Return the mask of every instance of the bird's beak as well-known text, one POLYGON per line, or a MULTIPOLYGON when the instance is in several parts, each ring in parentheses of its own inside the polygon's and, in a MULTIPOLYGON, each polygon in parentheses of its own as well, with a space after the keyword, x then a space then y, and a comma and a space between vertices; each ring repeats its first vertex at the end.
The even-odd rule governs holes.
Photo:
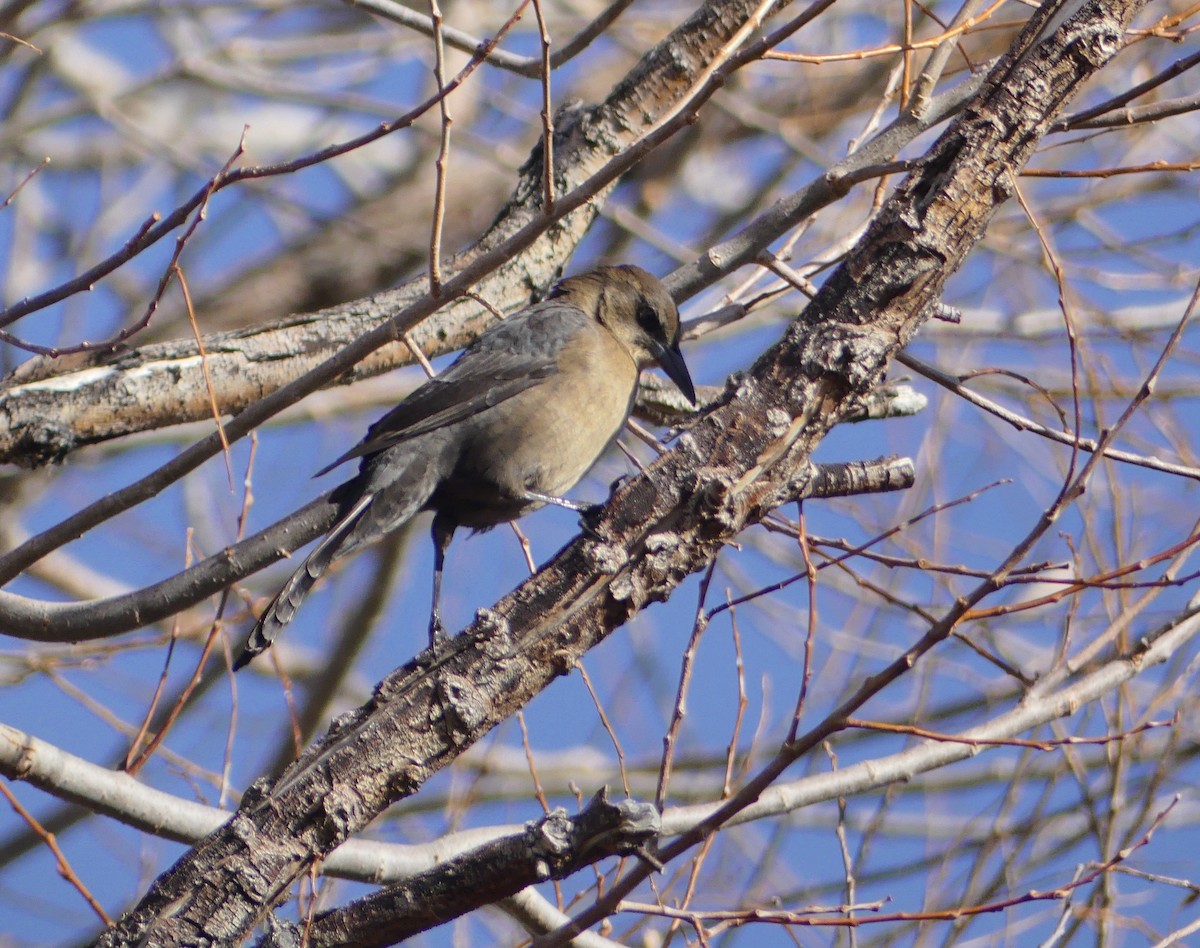
POLYGON ((698 406, 694 386, 680 350, 677 343, 669 347, 658 345, 654 354, 657 362, 668 376, 677 386, 693 406, 698 406))

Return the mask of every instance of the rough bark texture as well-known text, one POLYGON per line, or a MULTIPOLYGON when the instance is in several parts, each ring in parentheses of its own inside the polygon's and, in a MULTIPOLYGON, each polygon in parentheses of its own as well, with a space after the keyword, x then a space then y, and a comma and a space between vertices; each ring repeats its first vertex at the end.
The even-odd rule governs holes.
POLYGON ((942 137, 887 203, 876 223, 803 314, 742 380, 732 383, 715 408, 642 476, 621 488, 596 525, 598 537, 577 539, 532 579, 497 605, 436 654, 427 652, 382 681, 370 703, 338 720, 327 736, 272 783, 256 783, 233 818, 157 881, 141 903, 102 938, 100 944, 192 945, 241 938, 306 868, 396 800, 413 793, 433 773, 573 666, 574 660, 647 604, 666 598, 683 578, 707 565, 727 541, 806 487, 796 476, 823 435, 880 379, 889 357, 913 335, 936 304, 943 284, 977 241, 1040 137, 1084 79, 1114 55, 1137 1, 1094 0, 1040 43, 1035 22, 995 70, 972 106, 942 137))
POLYGON ((294 926, 276 922, 270 935, 259 942, 259 948, 284 948, 293 944, 318 948, 387 946, 437 926, 472 909, 500 901, 533 884, 563 878, 606 857, 631 854, 656 836, 662 824, 654 805, 627 801, 611 803, 601 790, 574 819, 560 807, 539 820, 527 822, 522 833, 494 840, 402 883, 394 884, 338 909, 316 915, 311 924, 294 926))

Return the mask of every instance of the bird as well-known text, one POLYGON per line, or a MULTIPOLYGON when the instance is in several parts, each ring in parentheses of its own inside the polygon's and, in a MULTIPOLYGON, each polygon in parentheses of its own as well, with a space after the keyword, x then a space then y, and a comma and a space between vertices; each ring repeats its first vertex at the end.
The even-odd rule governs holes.
POLYGON ((439 610, 444 558, 455 531, 462 526, 480 532, 552 503, 585 514, 594 507, 562 497, 590 468, 621 430, 633 407, 640 371, 656 362, 694 406, 696 391, 679 347, 680 321, 676 305, 660 281, 640 266, 603 266, 559 281, 544 299, 494 324, 478 336, 445 371, 425 382, 370 426, 363 440, 314 475, 320 476, 353 459, 360 459, 358 473, 330 495, 338 505, 337 520, 261 614, 234 665, 235 671, 266 650, 295 615, 303 600, 333 561, 349 555, 404 525, 421 511, 433 511, 434 574, 429 633, 431 646, 445 634, 439 610))

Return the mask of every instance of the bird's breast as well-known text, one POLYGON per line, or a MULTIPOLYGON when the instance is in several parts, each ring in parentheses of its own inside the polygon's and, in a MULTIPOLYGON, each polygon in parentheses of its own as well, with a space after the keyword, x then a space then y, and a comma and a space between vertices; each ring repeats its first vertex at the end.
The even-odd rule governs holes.
POLYGON ((481 527, 514 518, 539 505, 515 500, 524 489, 560 497, 578 482, 617 434, 628 415, 636 388, 638 369, 624 348, 605 330, 599 327, 564 347, 557 370, 536 385, 477 416, 447 489, 455 493, 465 515, 473 494, 476 514, 462 517, 463 525, 481 527))

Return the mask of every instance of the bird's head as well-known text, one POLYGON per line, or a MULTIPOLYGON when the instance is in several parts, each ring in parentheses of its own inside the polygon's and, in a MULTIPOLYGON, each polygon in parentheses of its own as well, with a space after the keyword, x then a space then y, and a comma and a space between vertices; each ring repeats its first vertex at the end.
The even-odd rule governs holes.
POLYGON ((590 314, 611 332, 630 354, 640 368, 656 362, 693 405, 697 404, 694 386, 679 348, 680 318, 674 301, 658 279, 640 267, 628 265, 600 268, 562 280, 552 291, 550 298, 564 297, 590 314))

